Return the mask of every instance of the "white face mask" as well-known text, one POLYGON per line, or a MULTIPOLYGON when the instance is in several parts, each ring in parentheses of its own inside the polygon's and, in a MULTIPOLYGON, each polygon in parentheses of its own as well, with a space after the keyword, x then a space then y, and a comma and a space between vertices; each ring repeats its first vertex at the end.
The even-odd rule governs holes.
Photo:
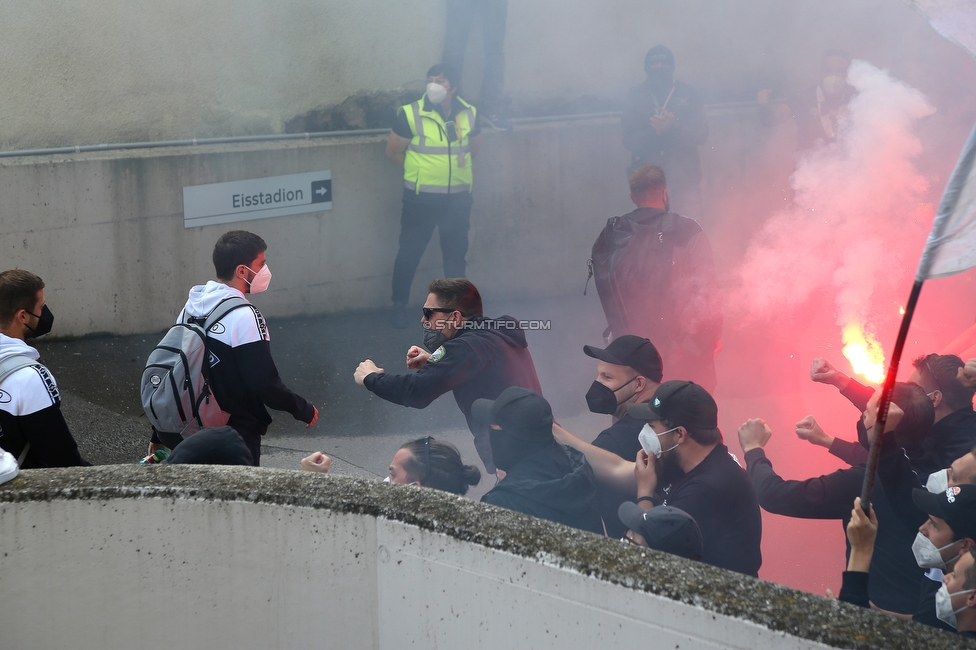
POLYGON ((916 559, 918 566, 922 568, 933 568, 944 570, 946 566, 941 554, 942 551, 953 546, 956 542, 952 542, 940 548, 935 547, 933 543, 919 531, 912 545, 913 553, 916 559))
POLYGON ((426 89, 426 93, 429 100, 435 104, 441 104, 447 96, 448 90, 440 84, 433 82, 428 82, 426 89))
POLYGON ((948 488, 948 480, 947 469, 943 469, 929 475, 928 479, 925 485, 926 490, 932 493, 941 494, 945 492, 948 488))
POLYGON ((935 595, 935 605, 937 617, 941 620, 955 629, 957 628, 956 615, 967 608, 965 604, 958 609, 953 609, 952 604, 952 598, 959 595, 969 593, 974 591, 973 589, 961 591, 949 594, 947 585, 943 584, 935 595))
MULTIPOLYGON (((250 288, 250 293, 255 294, 265 291, 269 286, 272 275, 267 264, 265 264, 255 275, 249 284, 250 288)), ((246 267, 250 271, 255 272, 248 267, 246 267)))
POLYGON ((666 452, 675 449, 678 445, 677 443, 667 450, 663 450, 660 442, 659 437, 678 429, 678 426, 662 433, 655 433, 649 424, 645 424, 637 437, 643 449, 648 456, 653 456, 659 459, 666 452))
POLYGON ((384 480, 384 482, 391 483, 390 478, 388 475, 384 480))

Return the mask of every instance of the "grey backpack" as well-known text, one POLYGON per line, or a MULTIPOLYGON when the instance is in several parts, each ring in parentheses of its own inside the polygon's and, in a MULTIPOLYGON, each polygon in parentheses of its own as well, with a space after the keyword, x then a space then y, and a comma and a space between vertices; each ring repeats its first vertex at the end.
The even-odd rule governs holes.
POLYGON ((230 416, 221 409, 212 393, 210 382, 211 355, 207 347, 207 332, 228 313, 238 308, 251 306, 248 302, 238 297, 231 297, 222 301, 204 318, 184 316, 183 321, 170 328, 149 356, 141 381, 141 394, 144 410, 160 440, 171 449, 201 429, 225 426, 230 416))

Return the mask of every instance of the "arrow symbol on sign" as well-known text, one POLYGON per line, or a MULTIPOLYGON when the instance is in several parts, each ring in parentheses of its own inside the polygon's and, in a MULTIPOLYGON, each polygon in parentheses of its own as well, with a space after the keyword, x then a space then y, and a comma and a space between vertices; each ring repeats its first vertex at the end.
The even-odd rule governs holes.
POLYGON ((318 194, 325 195, 327 191, 325 187, 320 187, 319 189, 315 190, 315 193, 318 194))

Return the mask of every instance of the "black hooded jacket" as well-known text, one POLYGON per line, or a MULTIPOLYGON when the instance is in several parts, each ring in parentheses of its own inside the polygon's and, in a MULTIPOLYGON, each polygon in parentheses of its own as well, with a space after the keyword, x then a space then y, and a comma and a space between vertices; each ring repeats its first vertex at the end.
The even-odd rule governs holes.
POLYGON ((704 104, 697 90, 686 83, 675 81, 669 100, 669 89, 664 90, 657 88, 648 80, 629 91, 626 97, 621 122, 624 146, 632 153, 632 165, 636 167, 645 164, 657 164, 664 168, 669 185, 676 187, 699 183, 702 177, 700 158, 697 147, 706 144, 708 133, 704 104), (666 101, 666 110, 674 114, 674 121, 671 129, 660 134, 651 126, 650 119, 666 101))
POLYGON ((600 518, 595 506, 596 491, 592 470, 582 453, 570 447, 554 442, 526 456, 508 471, 506 477, 481 498, 482 502, 514 510, 525 514, 603 535, 603 530, 600 518))
POLYGON ((488 425, 475 422, 471 415, 471 406, 476 399, 496 399, 501 392, 510 386, 519 386, 543 394, 531 356, 528 350, 525 335, 517 320, 509 316, 503 316, 497 319, 476 318, 466 322, 466 326, 434 352, 426 364, 415 373, 398 375, 383 373, 369 374, 364 381, 365 387, 378 396, 393 403, 415 408, 425 408, 439 396, 451 390, 474 436, 476 449, 490 474, 495 471, 488 439, 488 425))

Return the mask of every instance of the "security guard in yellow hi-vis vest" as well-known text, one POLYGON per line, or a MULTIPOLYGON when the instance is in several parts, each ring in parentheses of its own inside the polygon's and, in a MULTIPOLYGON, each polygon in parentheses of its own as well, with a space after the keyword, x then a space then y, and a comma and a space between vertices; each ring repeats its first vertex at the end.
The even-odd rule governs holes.
POLYGON ((450 66, 439 63, 428 70, 426 93, 420 100, 400 108, 387 142, 386 155, 404 167, 404 190, 398 253, 394 264, 392 297, 394 305, 391 323, 395 328, 405 328, 409 321, 406 305, 417 267, 436 226, 439 232, 445 277, 464 277, 473 187, 472 162, 481 145, 480 127, 476 108, 456 95, 460 74, 450 66))

